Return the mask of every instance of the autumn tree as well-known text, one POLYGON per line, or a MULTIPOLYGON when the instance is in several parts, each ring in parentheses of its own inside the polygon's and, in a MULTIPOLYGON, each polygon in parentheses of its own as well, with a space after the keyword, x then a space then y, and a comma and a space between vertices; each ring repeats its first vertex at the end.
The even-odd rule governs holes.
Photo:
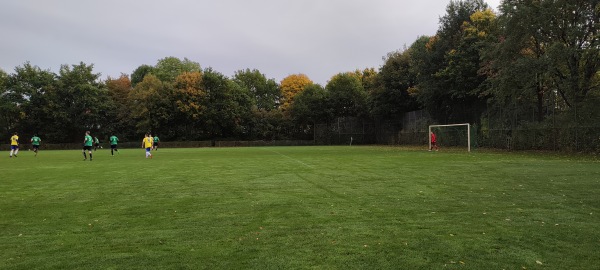
POLYGON ((203 87, 202 72, 184 72, 177 77, 174 84, 175 105, 177 109, 177 114, 181 117, 178 122, 178 126, 181 130, 178 136, 184 136, 189 139, 196 138, 194 133, 201 129, 202 127, 200 122, 206 110, 207 102, 206 103, 207 94, 203 87))
MULTIPOLYGON (((131 81, 126 74, 121 74, 121 76, 117 78, 113 78, 109 77, 105 82, 109 97, 110 96, 112 109, 108 112, 111 120, 107 125, 107 130, 111 133, 118 133, 122 139, 133 136, 134 134, 135 127, 132 123, 130 115, 131 113, 130 109, 129 94, 133 89, 131 81)), ((110 137, 110 134, 106 135, 110 137)))
POLYGON ((369 93, 374 89, 377 88, 377 81, 379 73, 378 72, 375 68, 366 68, 362 70, 357 70, 353 72, 354 75, 358 77, 362 84, 366 92, 369 93))
POLYGON ((304 88, 306 86, 313 83, 305 74, 294 74, 286 77, 281 81, 280 86, 282 95, 281 102, 281 107, 283 111, 288 111, 294 100, 294 97, 301 92, 304 88))

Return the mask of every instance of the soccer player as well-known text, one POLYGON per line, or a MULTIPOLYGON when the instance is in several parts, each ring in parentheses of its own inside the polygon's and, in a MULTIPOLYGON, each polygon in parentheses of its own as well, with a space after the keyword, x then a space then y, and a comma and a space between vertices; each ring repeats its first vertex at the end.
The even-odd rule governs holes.
POLYGON ((433 148, 435 148, 437 152, 439 149, 437 145, 436 136, 433 132, 430 132, 431 140, 431 149, 430 147, 429 152, 430 150, 431 152, 433 148))
POLYGON ((159 143, 160 141, 159 137, 155 134, 155 136, 153 138, 153 148, 155 151, 158 150, 159 143))
POLYGON ((142 143, 142 148, 145 148, 146 150, 146 158, 150 157, 152 159, 151 149, 153 144, 153 138, 147 133, 146 133, 142 143))
POLYGON ((32 146, 34 153, 35 151, 35 156, 37 157, 41 140, 41 138, 36 135, 34 135, 31 139, 32 146))
POLYGON ((151 150, 153 149, 154 145, 154 138, 150 132, 148 132, 148 137, 150 138, 151 142, 151 150))
POLYGON ((115 150, 118 154, 119 153, 117 148, 118 138, 114 135, 112 135, 109 139, 111 146, 111 155, 114 156, 114 152, 115 150))
POLYGON ((99 147, 99 139, 96 137, 94 137, 94 151, 96 151, 99 147))
POLYGON ((86 131, 83 144, 83 151, 84 161, 87 160, 86 151, 87 150, 89 154, 90 158, 90 161, 92 161, 92 149, 93 139, 91 135, 90 137, 90 131, 86 131))
POLYGON ((19 150, 19 141, 18 143, 19 138, 17 132, 15 132, 13 136, 10 138, 11 142, 11 149, 9 157, 12 158, 13 155, 13 153, 16 158, 19 150))

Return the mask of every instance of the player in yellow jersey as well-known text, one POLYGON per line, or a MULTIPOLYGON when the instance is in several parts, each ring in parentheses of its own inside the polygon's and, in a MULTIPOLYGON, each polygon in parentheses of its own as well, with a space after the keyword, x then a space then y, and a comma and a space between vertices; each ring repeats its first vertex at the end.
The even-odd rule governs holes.
POLYGON ((19 150, 19 141, 18 143, 19 138, 17 132, 15 132, 13 136, 10 138, 11 142, 11 147, 10 156, 8 157, 12 158, 13 155, 13 153, 16 158, 19 150))
POLYGON ((145 148, 146 150, 146 158, 150 157, 152 160, 151 148, 152 150, 153 142, 152 137, 147 133, 146 132, 145 137, 142 142, 142 148, 145 148))
POLYGON ((153 149, 154 143, 154 138, 150 132, 149 131, 148 136, 152 143, 151 150, 153 149))

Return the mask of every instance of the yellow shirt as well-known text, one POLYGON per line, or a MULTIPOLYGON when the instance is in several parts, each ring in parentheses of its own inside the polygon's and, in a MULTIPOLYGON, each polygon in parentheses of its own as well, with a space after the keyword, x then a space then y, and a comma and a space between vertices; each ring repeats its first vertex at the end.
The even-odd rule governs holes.
POLYGON ((145 137, 143 141, 144 143, 145 148, 151 148, 153 143, 153 141, 151 137, 145 137))
POLYGON ((11 138, 11 145, 15 145, 14 146, 18 145, 18 141, 19 137, 17 135, 13 135, 11 138))

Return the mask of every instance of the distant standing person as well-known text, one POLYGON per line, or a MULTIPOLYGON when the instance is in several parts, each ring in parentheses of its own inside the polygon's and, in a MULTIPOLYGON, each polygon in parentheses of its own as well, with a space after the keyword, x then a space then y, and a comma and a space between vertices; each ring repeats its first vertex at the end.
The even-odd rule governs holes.
POLYGON ((90 131, 86 131, 83 144, 83 151, 84 161, 87 160, 86 151, 87 150, 89 154, 90 158, 90 161, 92 161, 92 151, 93 139, 91 135, 90 137, 90 131))
POLYGON ((117 147, 118 142, 118 138, 114 135, 112 135, 109 139, 111 147, 111 155, 114 156, 114 152, 115 150, 118 154, 119 153, 117 147))
POLYGON ((432 151, 434 147, 437 152, 439 149, 439 147, 437 145, 437 141, 435 133, 431 132, 430 131, 431 143, 431 149, 430 147, 429 151, 432 151))
POLYGON ((100 147, 99 140, 95 135, 94 140, 94 151, 95 151, 100 147))
POLYGON ((37 157, 41 140, 41 138, 36 135, 35 135, 31 138, 31 142, 34 153, 35 151, 35 156, 37 157))
POLYGON ((13 153, 16 158, 19 150, 19 141, 18 143, 19 138, 17 132, 15 132, 13 136, 10 138, 11 144, 11 149, 9 157, 12 158, 13 155, 13 153))
POLYGON ((153 145, 153 138, 147 133, 146 133, 142 143, 142 148, 145 148, 146 152, 146 158, 150 157, 152 159, 151 149, 153 145))
POLYGON ((155 134, 155 136, 153 138, 153 147, 155 151, 158 150, 159 143, 160 141, 159 137, 155 134))

